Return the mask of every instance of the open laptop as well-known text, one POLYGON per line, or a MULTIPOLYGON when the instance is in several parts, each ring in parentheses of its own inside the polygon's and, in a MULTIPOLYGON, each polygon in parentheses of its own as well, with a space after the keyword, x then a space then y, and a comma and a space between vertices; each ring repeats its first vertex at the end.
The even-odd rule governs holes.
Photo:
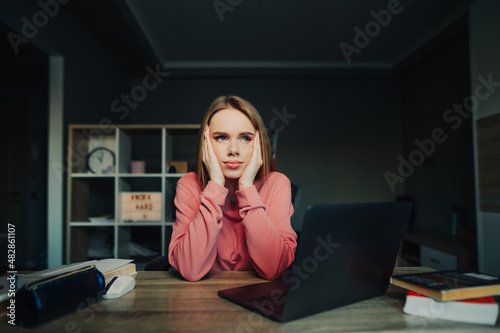
POLYGON ((219 296, 259 313, 266 317, 282 322, 289 321, 381 295, 386 292, 413 204, 407 202, 391 202, 389 203, 375 203, 328 205, 312 205, 306 210, 300 241, 294 261, 283 277, 278 280, 218 291, 219 296))

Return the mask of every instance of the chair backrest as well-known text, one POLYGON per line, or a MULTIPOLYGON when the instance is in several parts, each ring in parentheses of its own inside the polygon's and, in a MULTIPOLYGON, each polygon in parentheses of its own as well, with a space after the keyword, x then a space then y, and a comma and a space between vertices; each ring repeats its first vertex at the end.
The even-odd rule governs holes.
MULTIPOLYGON (((291 181, 291 187, 292 205, 294 209, 294 212, 291 218, 291 224, 293 229, 295 230, 295 222, 297 213, 298 205, 301 193, 301 187, 298 183, 291 181)), ((268 132, 268 133, 271 145, 272 152, 273 154, 273 158, 276 158, 278 139, 278 135, 279 131, 275 130, 272 130, 268 132)))
POLYGON ((291 225, 294 230, 296 229, 295 223, 296 219, 297 211, 301 193, 302 190, 300 185, 297 183, 293 181, 291 181, 291 189, 292 205, 294 209, 293 216, 292 214, 291 221, 291 225))
POLYGON ((278 131, 270 131, 269 136, 273 157, 274 158, 275 158, 277 149, 278 135, 278 131))

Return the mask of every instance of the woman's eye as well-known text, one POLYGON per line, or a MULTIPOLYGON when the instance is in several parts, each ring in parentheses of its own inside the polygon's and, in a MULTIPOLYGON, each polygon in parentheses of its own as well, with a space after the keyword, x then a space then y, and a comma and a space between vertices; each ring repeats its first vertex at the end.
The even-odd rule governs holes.
POLYGON ((216 139, 214 140, 219 141, 227 141, 228 138, 225 136, 218 136, 214 138, 216 139))
POLYGON ((252 138, 248 136, 244 136, 240 138, 242 139, 240 140, 247 142, 252 141, 252 138))

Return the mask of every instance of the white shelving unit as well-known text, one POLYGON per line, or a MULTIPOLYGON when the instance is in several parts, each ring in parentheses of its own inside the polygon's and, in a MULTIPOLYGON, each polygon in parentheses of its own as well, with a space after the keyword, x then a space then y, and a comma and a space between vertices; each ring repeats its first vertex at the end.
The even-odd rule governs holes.
POLYGON ((114 125, 110 126, 73 124, 69 126, 67 182, 66 245, 66 263, 111 257, 122 258, 134 258, 138 262, 146 262, 158 255, 166 255, 166 250, 170 237, 170 231, 175 219, 175 209, 173 204, 176 182, 185 173, 169 173, 169 161, 187 161, 190 166, 194 158, 196 144, 199 128, 199 124, 151 125, 114 125), (162 196, 161 220, 157 221, 148 221, 126 222, 121 215, 121 196, 122 192, 161 192, 162 196), (110 173, 96 174, 89 171, 86 162, 88 153, 97 147, 106 147, 115 153, 115 169, 110 173), (133 175, 130 171, 130 163, 134 157, 141 155, 146 162, 146 173, 133 175), (91 222, 89 218, 104 215, 112 217, 107 220, 91 222))

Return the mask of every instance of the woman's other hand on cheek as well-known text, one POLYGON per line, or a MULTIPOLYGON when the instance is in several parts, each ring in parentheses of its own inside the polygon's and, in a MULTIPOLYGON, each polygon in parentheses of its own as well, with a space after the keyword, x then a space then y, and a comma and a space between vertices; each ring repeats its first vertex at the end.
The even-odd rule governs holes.
POLYGON ((253 185, 255 178, 261 167, 263 162, 262 157, 261 149, 259 132, 256 131, 253 144, 253 153, 250 161, 243 172, 243 173, 239 179, 238 184, 238 189, 241 190, 250 186, 253 185))
POLYGON ((225 182, 225 178, 216 155, 213 148, 210 138, 210 131, 208 125, 205 130, 205 137, 203 149, 203 162, 206 167, 211 181, 216 183, 220 185, 220 186, 224 186, 225 182))

